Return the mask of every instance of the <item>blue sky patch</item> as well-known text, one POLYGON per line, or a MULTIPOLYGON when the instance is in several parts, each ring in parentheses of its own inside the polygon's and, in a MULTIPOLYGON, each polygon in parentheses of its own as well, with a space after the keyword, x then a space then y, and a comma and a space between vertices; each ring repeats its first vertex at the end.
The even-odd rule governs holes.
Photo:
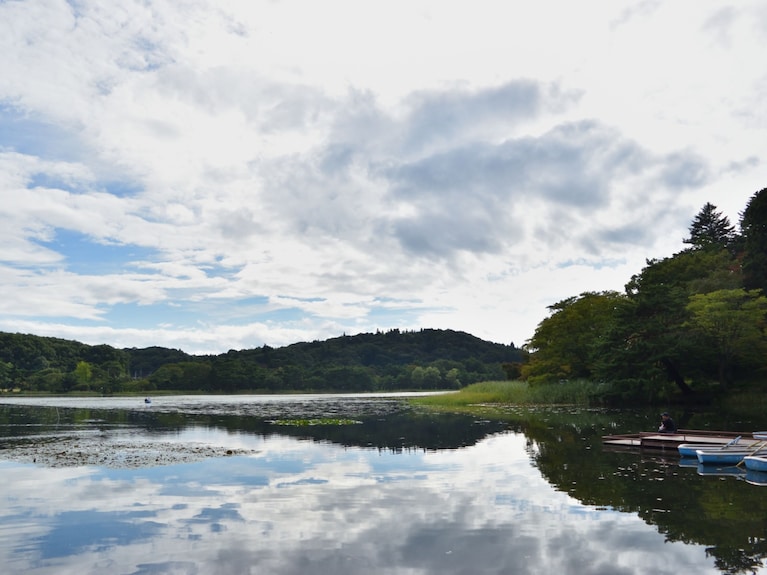
POLYGON ((0 105, 0 147, 15 151, 19 153, 57 161, 80 161, 82 145, 78 137, 63 125, 50 123, 33 117, 21 112, 13 107, 0 105))
POLYGON ((129 270, 134 271, 133 262, 150 260, 156 254, 155 250, 133 245, 110 244, 96 241, 91 237, 81 233, 64 229, 58 229, 53 240, 46 242, 39 242, 47 248, 66 255, 66 267, 68 271, 88 275, 93 274, 102 275, 110 273, 121 273, 129 270))

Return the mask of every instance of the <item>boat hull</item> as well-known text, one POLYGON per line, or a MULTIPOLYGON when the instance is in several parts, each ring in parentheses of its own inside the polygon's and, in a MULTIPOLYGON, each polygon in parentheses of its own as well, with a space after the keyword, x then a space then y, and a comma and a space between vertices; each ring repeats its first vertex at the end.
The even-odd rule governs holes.
POLYGON ((767 472, 767 456, 745 456, 744 459, 744 464, 746 468, 750 470, 763 472, 767 472))
POLYGON ((709 444, 684 443, 679 445, 677 448, 681 457, 686 457, 697 458, 697 451, 701 450, 708 451, 743 451, 743 446, 731 446, 725 445, 721 447, 715 447, 709 444))
POLYGON ((750 455, 754 452, 752 451, 717 450, 702 450, 698 449, 696 453, 699 462, 706 465, 716 464, 723 465, 736 465, 742 461, 746 456, 750 455))

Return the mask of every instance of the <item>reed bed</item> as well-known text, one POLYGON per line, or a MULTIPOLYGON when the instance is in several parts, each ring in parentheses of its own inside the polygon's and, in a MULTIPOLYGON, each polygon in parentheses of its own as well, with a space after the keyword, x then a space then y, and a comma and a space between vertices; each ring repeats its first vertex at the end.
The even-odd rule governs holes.
POLYGON ((484 404, 503 404, 526 405, 542 404, 555 405, 590 405, 600 403, 599 399, 604 393, 604 384, 596 383, 584 380, 572 380, 559 383, 531 385, 522 381, 492 381, 475 383, 456 392, 413 399, 415 404, 433 407, 461 407, 484 404))

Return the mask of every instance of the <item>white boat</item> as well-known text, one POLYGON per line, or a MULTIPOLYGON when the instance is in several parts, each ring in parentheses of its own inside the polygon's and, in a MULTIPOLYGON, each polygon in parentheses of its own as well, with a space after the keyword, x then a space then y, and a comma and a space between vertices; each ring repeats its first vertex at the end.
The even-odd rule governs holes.
POLYGON ((759 440, 767 440, 767 431, 761 431, 757 432, 753 432, 753 438, 759 440))
POLYGON ((749 447, 742 447, 739 449, 700 449, 696 451, 698 461, 703 464, 736 465, 742 462, 745 457, 757 455, 767 449, 767 441, 761 441, 749 447))
POLYGON ((697 450, 696 454, 699 462, 706 465, 737 465, 747 456, 752 454, 752 451, 747 451, 742 449, 738 450, 713 450, 697 450))
POLYGON ((698 450, 706 450, 717 451, 721 450, 744 449, 743 445, 737 445, 742 436, 738 436, 726 444, 717 447, 710 445, 712 444, 692 443, 683 443, 678 446, 678 451, 682 457, 696 457, 698 450))
POLYGON ((762 455, 749 455, 744 457, 744 464, 746 469, 750 470, 763 472, 767 472, 767 454, 762 455))

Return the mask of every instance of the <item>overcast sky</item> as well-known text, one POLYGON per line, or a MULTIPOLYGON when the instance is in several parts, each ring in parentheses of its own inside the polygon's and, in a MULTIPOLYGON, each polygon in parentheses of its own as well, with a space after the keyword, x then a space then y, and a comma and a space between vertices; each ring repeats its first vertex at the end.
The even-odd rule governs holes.
POLYGON ((215 353, 391 329, 443 328, 465 331, 483 339, 522 346, 554 302, 588 291, 621 289, 649 258, 669 256, 683 248, 691 220, 710 201, 735 225, 750 196, 767 185, 767 3, 761 0, 592 1, 306 0, 121 0, 0 0, 0 331, 29 333, 121 347, 165 346, 193 353, 215 353))

